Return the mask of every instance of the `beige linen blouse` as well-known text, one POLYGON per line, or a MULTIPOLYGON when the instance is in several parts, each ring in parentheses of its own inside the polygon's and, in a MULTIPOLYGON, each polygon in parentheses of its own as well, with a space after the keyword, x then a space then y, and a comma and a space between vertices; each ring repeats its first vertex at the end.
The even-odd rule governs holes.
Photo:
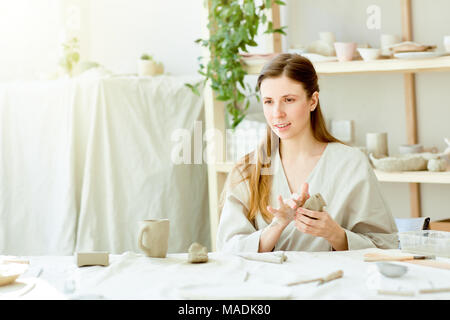
MULTIPOLYGON (((381 194, 379 183, 365 154, 357 148, 334 142, 328 144, 318 162, 306 180, 309 185, 309 194, 321 193, 327 204, 326 210, 338 224, 345 229, 347 237, 349 250, 377 247, 382 248, 398 248, 397 230, 394 219, 386 202, 381 194)), ((225 197, 218 228, 217 239, 217 250, 229 252, 258 252, 260 235, 268 224, 258 212, 254 226, 247 218, 249 207, 249 189, 248 180, 236 183, 242 179, 241 173, 235 168, 230 174, 227 180, 225 197)), ((284 229, 273 251, 331 251, 332 247, 328 241, 323 238, 303 233, 295 227, 296 223, 292 222, 284 229)), ((290 198, 291 194, 281 161, 278 149, 274 157, 274 169, 270 205, 275 208, 279 207, 277 197, 280 193, 284 199, 290 198)))

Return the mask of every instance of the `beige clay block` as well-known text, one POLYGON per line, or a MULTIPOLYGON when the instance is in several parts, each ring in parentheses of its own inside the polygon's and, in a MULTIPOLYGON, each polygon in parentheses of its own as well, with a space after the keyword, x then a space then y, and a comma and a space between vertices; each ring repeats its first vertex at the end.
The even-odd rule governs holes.
POLYGON ((85 266, 95 266, 93 265, 108 266, 109 264, 109 254, 108 252, 100 251, 96 251, 94 252, 78 252, 77 255, 77 263, 78 267, 85 266))
POLYGON ((318 194, 315 194, 308 199, 303 206, 303 208, 314 211, 323 211, 323 210, 326 205, 326 203, 320 193, 316 193, 318 194))

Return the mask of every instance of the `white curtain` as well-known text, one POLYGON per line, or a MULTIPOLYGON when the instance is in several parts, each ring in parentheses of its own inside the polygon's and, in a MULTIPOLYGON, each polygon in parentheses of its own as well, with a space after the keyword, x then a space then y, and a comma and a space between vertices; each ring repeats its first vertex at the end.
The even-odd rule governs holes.
POLYGON ((201 121, 203 116, 202 98, 193 94, 183 83, 196 81, 195 77, 163 76, 142 78, 131 77, 81 78, 67 80, 20 82, 0 84, 0 253, 18 255, 71 254, 75 251, 104 250, 114 253, 139 250, 137 244, 137 228, 140 220, 155 218, 170 218, 169 252, 185 252, 194 240, 210 247, 206 164, 174 164, 171 158, 174 143, 170 137, 175 129, 187 129, 192 135, 196 121, 201 121))

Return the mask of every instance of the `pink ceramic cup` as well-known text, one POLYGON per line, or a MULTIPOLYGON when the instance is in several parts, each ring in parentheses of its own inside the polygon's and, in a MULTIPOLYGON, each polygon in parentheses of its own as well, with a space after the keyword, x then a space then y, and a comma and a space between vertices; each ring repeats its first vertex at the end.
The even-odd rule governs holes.
POLYGON ((352 61, 355 54, 357 46, 357 44, 353 42, 335 42, 334 44, 336 52, 337 57, 340 62, 345 61, 352 61))

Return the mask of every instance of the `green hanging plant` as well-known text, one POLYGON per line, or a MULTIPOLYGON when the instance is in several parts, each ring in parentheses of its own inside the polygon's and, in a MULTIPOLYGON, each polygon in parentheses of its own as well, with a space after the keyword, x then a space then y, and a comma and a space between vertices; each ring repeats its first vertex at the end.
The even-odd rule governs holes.
POLYGON ((60 60, 59 64, 63 69, 69 76, 72 76, 75 67, 79 61, 80 57, 80 47, 78 38, 74 37, 73 38, 62 44, 62 45, 64 49, 64 54, 62 58, 60 60))
POLYGON ((281 0, 261 0, 261 5, 256 5, 254 0, 211 0, 208 28, 212 31, 210 39, 198 39, 194 42, 208 48, 211 58, 206 66, 202 62, 203 57, 199 57, 199 74, 205 78, 196 84, 185 84, 195 93, 199 95, 199 88, 204 86, 208 80, 211 80, 211 86, 216 95, 216 99, 226 103, 226 109, 232 120, 231 126, 233 130, 245 117, 250 104, 250 97, 256 96, 259 102, 259 97, 254 89, 249 85, 244 83, 244 78, 247 74, 241 62, 240 52, 248 52, 248 47, 258 46, 254 39, 260 26, 267 24, 267 30, 263 33, 280 33, 286 35, 284 31, 285 27, 274 29, 271 21, 267 21, 266 9, 271 7, 273 3, 285 5, 281 0), (246 88, 251 94, 245 94, 246 88))

